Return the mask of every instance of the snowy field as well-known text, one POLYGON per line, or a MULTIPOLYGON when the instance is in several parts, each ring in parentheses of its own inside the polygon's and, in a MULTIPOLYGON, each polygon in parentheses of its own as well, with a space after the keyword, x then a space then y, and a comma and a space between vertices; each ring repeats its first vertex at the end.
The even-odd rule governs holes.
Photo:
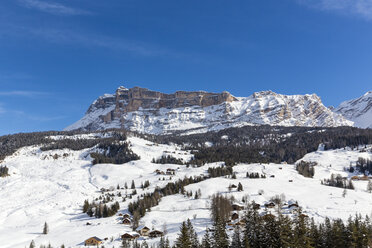
MULTIPOLYGON (((1 248, 22 248, 29 245, 30 241, 34 240, 37 246, 50 243, 54 246, 78 247, 83 246, 83 241, 92 236, 108 239, 104 243, 106 247, 120 247, 120 235, 131 230, 129 226, 121 225, 119 216, 98 219, 89 217, 82 213, 82 205, 85 199, 91 200, 99 196, 101 188, 113 187, 115 194, 119 193, 124 194, 131 189, 116 189, 117 184, 122 188, 126 182, 130 186, 132 180, 135 180, 138 194, 153 191, 156 186, 161 187, 171 181, 175 181, 186 176, 205 174, 208 167, 216 167, 222 163, 209 164, 198 168, 187 168, 183 165, 164 165, 151 163, 152 159, 168 155, 188 161, 192 156, 189 151, 182 151, 179 147, 157 144, 135 137, 130 137, 131 149, 142 159, 119 165, 109 164, 98 164, 93 166, 89 155, 90 149, 80 151, 56 150, 43 152, 37 147, 24 147, 1 163, 9 168, 11 176, 0 179, 0 232, 1 248), (168 168, 176 169, 175 175, 156 175, 155 170, 164 171, 168 168), (42 231, 44 222, 48 223, 50 230, 49 234, 43 236, 42 231), (144 190, 140 189, 140 183, 150 180, 150 187, 144 190), (88 221, 92 225, 86 225, 88 221)), ((161 230, 166 227, 170 241, 175 239, 181 222, 188 218, 192 220, 197 232, 201 235, 210 224, 209 203, 210 196, 216 193, 221 193, 228 196, 233 195, 239 204, 243 196, 262 204, 275 195, 285 194, 287 200, 294 199, 302 206, 305 213, 319 221, 326 217, 347 219, 351 215, 358 213, 371 215, 372 209, 372 195, 366 191, 367 181, 354 182, 356 190, 347 190, 347 197, 342 197, 343 189, 321 185, 320 179, 329 178, 332 173, 349 177, 353 176, 343 170, 360 157, 372 158, 372 153, 346 149, 339 149, 330 151, 319 151, 305 155, 303 160, 317 162, 314 178, 305 178, 297 173, 293 165, 281 164, 241 164, 234 167, 234 172, 238 173, 236 179, 220 178, 209 179, 186 187, 188 191, 201 191, 200 199, 188 198, 180 194, 163 197, 159 205, 154 207, 140 220, 140 224, 161 230), (267 175, 265 179, 246 179, 246 172, 256 172, 267 175), (228 185, 240 183, 243 185, 244 191, 228 190, 228 185), (263 190, 263 194, 259 195, 258 190, 263 190)), ((123 202, 117 197, 121 207, 119 213, 126 213, 129 200, 123 202)), ((158 239, 147 239, 148 243, 158 242, 158 239)))

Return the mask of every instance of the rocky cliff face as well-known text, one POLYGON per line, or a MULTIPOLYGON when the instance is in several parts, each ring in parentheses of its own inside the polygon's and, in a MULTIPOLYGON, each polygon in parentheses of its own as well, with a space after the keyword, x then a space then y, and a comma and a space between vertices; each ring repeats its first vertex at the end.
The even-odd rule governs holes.
POLYGON ((363 128, 372 128, 372 91, 369 91, 360 97, 352 100, 346 101, 340 104, 334 111, 335 112, 342 115, 355 123, 355 126, 363 128))
POLYGON ((179 91, 173 94, 166 94, 137 87, 130 89, 119 87, 115 94, 107 94, 97 99, 89 108, 85 116, 74 124, 66 128, 66 130, 82 129, 87 130, 99 130, 111 128, 122 128, 145 133, 162 134, 177 131, 186 133, 193 132, 202 132, 246 125, 261 125, 266 124, 273 125, 296 126, 341 126, 354 124, 342 116, 325 107, 317 95, 294 95, 290 96, 277 94, 270 91, 258 92, 248 97, 234 97, 229 92, 217 93, 179 91))

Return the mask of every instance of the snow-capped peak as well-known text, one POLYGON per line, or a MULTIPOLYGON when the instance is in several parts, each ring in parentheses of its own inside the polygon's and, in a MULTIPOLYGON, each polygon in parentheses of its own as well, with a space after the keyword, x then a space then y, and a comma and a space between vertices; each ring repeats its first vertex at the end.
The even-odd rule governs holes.
POLYGON ((170 133, 176 131, 185 133, 194 132, 204 132, 240 126, 251 125, 313 126, 350 126, 354 123, 347 120, 341 115, 333 112, 322 104, 321 100, 316 94, 306 95, 286 95, 278 94, 272 91, 263 91, 254 93, 248 97, 234 97, 229 92, 217 93, 211 93, 200 91, 193 92, 179 91, 173 94, 166 94, 138 87, 130 89, 120 86, 115 95, 105 98, 100 98, 91 106, 84 117, 73 125, 69 126, 65 130, 81 129, 88 130, 101 130, 111 128, 123 128, 139 132, 157 134, 170 133))
POLYGON ((368 91, 362 96, 358 98, 343 102, 334 110, 337 113, 341 114, 348 119, 354 122, 356 127, 367 128, 372 128, 372 91, 368 91))

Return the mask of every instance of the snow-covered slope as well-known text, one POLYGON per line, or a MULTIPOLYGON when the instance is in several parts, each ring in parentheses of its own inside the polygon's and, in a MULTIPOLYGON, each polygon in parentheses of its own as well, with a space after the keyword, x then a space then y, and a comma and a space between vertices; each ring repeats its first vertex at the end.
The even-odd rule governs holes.
POLYGON ((363 128, 372 128, 372 91, 369 91, 360 97, 352 100, 346 101, 340 104, 334 111, 342 115, 348 119, 354 122, 355 126, 363 128))
MULTIPOLYGON (((91 218, 82 213, 82 204, 85 199, 91 200, 101 195, 99 189, 113 187, 111 192, 120 203, 120 213, 127 213, 128 203, 136 199, 122 201, 118 194, 124 195, 130 190, 122 189, 124 183, 130 184, 133 179, 139 195, 146 192, 151 192, 157 187, 162 187, 168 183, 188 176, 207 175, 207 168, 221 165, 224 163, 215 163, 196 168, 180 165, 151 163, 152 159, 168 154, 187 161, 193 156, 189 151, 183 151, 178 146, 157 144, 137 137, 129 137, 130 147, 142 159, 122 164, 100 164, 92 165, 88 149, 79 151, 63 150, 42 151, 36 146, 23 148, 5 159, 0 165, 6 165, 10 171, 10 177, 0 178, 0 232, 1 248, 22 248, 29 245, 31 240, 35 240, 37 246, 50 243, 55 247, 63 244, 67 247, 83 247, 83 241, 92 236, 109 239, 104 242, 105 247, 120 246, 120 234, 131 231, 131 227, 120 224, 120 216, 116 215, 108 218, 91 218), (176 169, 175 175, 169 176, 155 174, 156 169, 164 171, 168 168, 176 169), (45 220, 49 224, 50 232, 46 235, 41 234, 45 220), (150 188, 143 190, 138 186, 148 179, 150 183, 150 188), (55 154, 61 156, 55 160, 55 154), (115 189, 119 183, 121 189, 115 189)), ((241 164, 233 166, 238 178, 214 178, 186 186, 186 190, 195 192, 200 189, 201 193, 200 199, 193 199, 180 194, 163 197, 159 205, 154 207, 140 221, 140 223, 160 230, 166 225, 170 241, 175 239, 181 222, 190 217, 197 232, 202 235, 206 227, 211 223, 209 210, 210 196, 218 192, 233 196, 239 201, 245 196, 262 204, 275 195, 284 193, 287 200, 294 199, 303 207, 306 214, 320 221, 325 217, 346 219, 355 213, 370 214, 372 209, 372 198, 370 193, 366 192, 366 181, 354 182, 356 190, 348 190, 346 198, 342 197, 343 189, 320 185, 320 179, 329 178, 332 173, 350 177, 354 174, 345 173, 343 168, 347 167, 359 157, 372 158, 370 146, 367 151, 346 149, 314 152, 306 155, 302 160, 318 162, 314 178, 305 178, 297 173, 292 164, 241 164), (240 192, 227 190, 229 184, 242 182, 244 191, 240 192), (268 177, 257 179, 246 178, 246 172, 258 172, 268 177), (262 195, 257 194, 259 190, 265 191, 262 195)), ((148 243, 158 242, 160 238, 146 239, 148 243)), ((63 136, 55 136, 54 139, 63 139, 63 136)))
POLYGON ((342 116, 333 112, 322 104, 321 99, 316 95, 282 95, 269 91, 257 92, 248 97, 234 97, 226 92, 218 94, 202 92, 178 92, 169 95, 136 87, 130 90, 120 86, 115 95, 105 95, 101 97, 92 104, 83 118, 65 129, 70 130, 80 129, 85 130, 102 130, 110 128, 121 128, 144 133, 159 134, 170 133, 175 131, 184 132, 203 132, 219 130, 231 127, 236 127, 250 125, 261 125, 304 126, 312 127, 317 126, 327 127, 344 126, 351 126, 353 123, 342 116))

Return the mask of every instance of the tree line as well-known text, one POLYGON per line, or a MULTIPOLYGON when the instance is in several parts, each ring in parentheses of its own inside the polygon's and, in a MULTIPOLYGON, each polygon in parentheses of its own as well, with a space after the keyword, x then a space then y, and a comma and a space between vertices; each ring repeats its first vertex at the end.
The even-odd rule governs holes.
POLYGON ((300 162, 296 164, 296 170, 297 170, 299 174, 303 175, 305 177, 313 178, 313 177, 315 173, 314 166, 318 165, 317 164, 316 162, 309 162, 301 160, 300 162))
POLYGON ((175 143, 181 145, 185 149, 193 150, 194 158, 189 163, 200 166, 207 163, 223 161, 228 165, 233 165, 237 163, 278 163, 285 161, 291 164, 303 157, 306 154, 317 150, 320 143, 324 144, 326 149, 333 149, 347 147, 345 146, 355 147, 372 143, 372 129, 362 129, 351 127, 337 127, 333 128, 317 127, 290 127, 270 126, 265 125, 261 126, 250 126, 226 129, 216 132, 211 132, 200 134, 184 135, 180 136, 174 135, 165 135, 161 136, 151 135, 142 135, 146 138, 158 143, 170 144, 175 143), (210 147, 205 146, 206 141, 214 145, 210 147))
POLYGON ((331 178, 327 179, 323 179, 321 182, 321 184, 328 186, 337 187, 347 189, 354 189, 354 184, 353 186, 352 180, 344 178, 341 175, 337 174, 338 175, 331 174, 331 178))
POLYGON ((9 176, 8 171, 9 171, 8 167, 4 166, 0 166, 0 177, 4 177, 9 176))
POLYGON ((117 201, 109 207, 107 204, 99 203, 98 204, 93 201, 94 202, 90 202, 87 200, 85 200, 83 206, 83 213, 87 213, 90 217, 103 218, 110 217, 116 214, 120 208, 120 206, 118 202, 117 201))

